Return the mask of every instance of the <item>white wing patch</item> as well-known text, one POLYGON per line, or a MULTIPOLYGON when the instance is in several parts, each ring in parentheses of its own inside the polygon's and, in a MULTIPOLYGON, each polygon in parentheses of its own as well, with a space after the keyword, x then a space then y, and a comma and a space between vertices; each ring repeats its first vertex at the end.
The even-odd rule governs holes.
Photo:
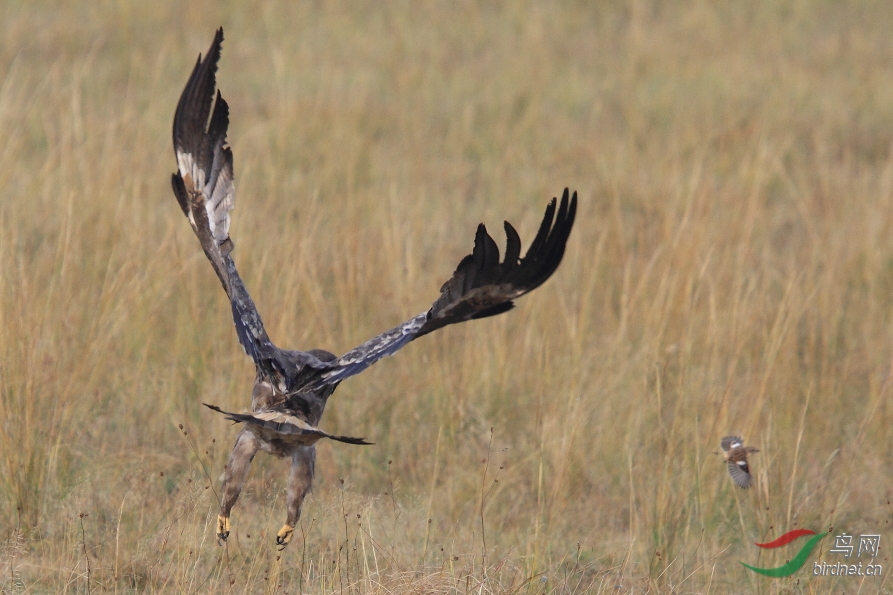
POLYGON ((231 168, 226 167, 225 158, 228 152, 228 148, 224 147, 214 153, 214 161, 209 183, 204 187, 204 195, 207 199, 205 205, 209 222, 214 239, 219 243, 225 241, 229 236, 230 219, 229 214, 234 206, 234 184, 231 174, 231 168), (215 187, 211 187, 212 181, 215 187))
MULTIPOLYGON (((208 222, 212 236, 218 243, 222 243, 229 237, 230 213, 234 206, 235 191, 230 168, 226 167, 224 150, 219 150, 214 153, 214 161, 210 177, 197 165, 196 161, 191 153, 177 152, 178 169, 189 194, 200 194, 207 216, 208 222)), ((197 228, 191 209, 187 214, 191 225, 197 228)))

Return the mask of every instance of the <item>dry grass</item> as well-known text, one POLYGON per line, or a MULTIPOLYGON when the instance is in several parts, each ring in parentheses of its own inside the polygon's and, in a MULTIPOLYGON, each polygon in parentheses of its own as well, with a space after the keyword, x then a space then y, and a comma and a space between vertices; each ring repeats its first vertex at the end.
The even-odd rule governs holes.
MULTIPOLYGON (((269 2, 252 8, 206 2, 11 2, 0 5, 0 225, 0 590, 5 593, 339 593, 805 593, 890 591, 889 579, 813 578, 807 568, 789 579, 769 580, 744 571, 737 560, 768 566, 783 563, 788 550, 759 555, 751 544, 795 527, 881 533, 882 563, 890 573, 893 389, 893 47, 890 3, 746 2, 491 4, 269 2), (484 220, 494 230, 508 217, 529 241, 546 200, 568 185, 581 191, 581 210, 565 261, 556 276, 507 316, 452 328, 424 339, 340 387, 322 424, 329 431, 371 437, 375 447, 322 444, 316 484, 295 543, 279 555, 272 539, 281 522, 285 463, 260 456, 234 516, 234 535, 225 549, 213 542, 216 482, 236 430, 199 404, 245 407, 254 371, 234 340, 227 303, 168 187, 174 163, 169 136, 173 108, 193 62, 221 23, 227 31, 220 83, 232 109, 238 196, 233 228, 236 259, 276 342, 286 347, 343 351, 427 307, 484 220), (732 431, 758 447, 755 490, 737 491, 712 451, 732 431)), ((832 561, 827 537, 812 558, 832 561)))

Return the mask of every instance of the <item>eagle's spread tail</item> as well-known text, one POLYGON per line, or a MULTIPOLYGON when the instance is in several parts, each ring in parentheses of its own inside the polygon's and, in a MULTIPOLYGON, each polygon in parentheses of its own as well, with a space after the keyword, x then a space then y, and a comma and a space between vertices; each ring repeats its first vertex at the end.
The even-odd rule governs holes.
POLYGON ((246 423, 260 426, 284 435, 295 436, 299 435, 316 437, 316 439, 326 438, 345 443, 359 445, 369 445, 374 444, 362 438, 336 435, 332 435, 285 411, 271 410, 248 413, 235 413, 225 411, 214 405, 203 403, 207 407, 225 415, 227 419, 237 423, 246 423))

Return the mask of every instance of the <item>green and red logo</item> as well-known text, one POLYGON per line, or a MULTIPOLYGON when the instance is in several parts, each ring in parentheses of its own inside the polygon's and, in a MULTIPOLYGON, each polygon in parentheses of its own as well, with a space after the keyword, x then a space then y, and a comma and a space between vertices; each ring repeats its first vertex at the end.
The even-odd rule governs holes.
POLYGON ((766 543, 756 543, 760 548, 772 549, 784 546, 801 537, 813 535, 790 561, 783 565, 775 568, 761 568, 752 566, 742 562, 740 563, 750 570, 763 575, 775 578, 788 577, 803 567, 808 557, 819 541, 826 536, 828 532, 819 534, 807 529, 797 529, 788 532, 774 540, 766 543))

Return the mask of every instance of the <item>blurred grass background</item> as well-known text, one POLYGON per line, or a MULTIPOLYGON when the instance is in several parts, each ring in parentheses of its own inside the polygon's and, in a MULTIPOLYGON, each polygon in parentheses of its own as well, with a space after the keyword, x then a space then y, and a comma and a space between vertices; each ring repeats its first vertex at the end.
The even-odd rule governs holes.
MULTIPOLYGON (((810 566, 786 580, 761 578, 738 565, 779 566, 794 550, 756 552, 754 545, 796 527, 882 535, 880 563, 890 572, 893 315, 893 37, 893 6, 885 2, 392 2, 54 2, 9 0, 0 6, 0 586, 3 593, 399 593, 890 592, 888 579, 811 577, 810 566), (230 105, 238 194, 232 229, 236 260, 274 341, 283 347, 343 351, 427 308, 484 221, 497 238, 506 217, 529 243, 547 200, 568 186, 581 192, 580 212, 563 265, 552 279, 505 316, 455 327, 423 339, 338 388, 321 425, 328 431, 370 437, 372 448, 321 443, 315 486, 293 543, 280 555, 273 543, 282 520, 287 463, 260 455, 233 516, 234 532, 225 549, 213 540, 217 481, 237 429, 199 404, 247 407, 254 369, 238 346, 224 295, 172 196, 170 127, 176 102, 194 63, 221 24, 227 34, 218 82, 230 105), (761 450, 752 460, 756 488, 738 491, 713 452, 730 432, 761 450)), ((809 560, 834 562, 829 535, 809 560)))

